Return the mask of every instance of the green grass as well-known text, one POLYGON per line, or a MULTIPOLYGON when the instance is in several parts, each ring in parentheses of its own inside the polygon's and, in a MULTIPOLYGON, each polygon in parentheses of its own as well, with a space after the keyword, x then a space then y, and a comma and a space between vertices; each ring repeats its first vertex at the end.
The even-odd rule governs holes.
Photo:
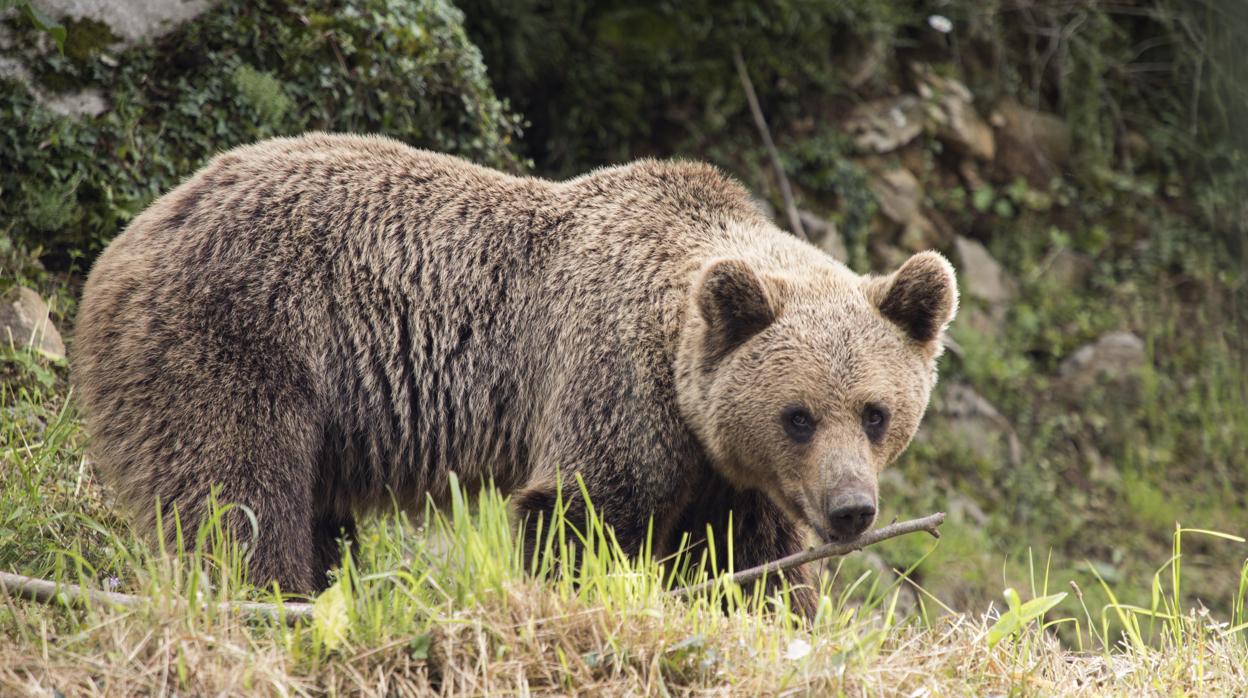
MULTIPOLYGON (((278 600, 245 582, 242 550, 211 519, 200 531, 181 531, 182 546, 155 550, 112 514, 84 456, 84 438, 64 387, 64 368, 11 347, 0 358, 0 405, 0 569, 135 594, 151 600, 139 609, 50 607, 9 599, 0 600, 0 693, 7 695, 256 694, 264 695, 517 694, 861 694, 1149 695, 1248 691, 1248 563, 1219 570, 1238 589, 1229 614, 1217 616, 1185 601, 1186 551, 1201 542, 1233 547, 1241 560, 1246 544, 1202 531, 1174 530, 1170 558, 1152 561, 1156 574, 1135 582, 1152 589, 1151 603, 1133 604, 1117 598, 1114 583, 1062 584, 1063 572, 1028 556, 1020 582, 995 609, 942 599, 905 570, 861 569, 861 556, 828 565, 818 617, 807 625, 791 614, 784 593, 768 598, 725 584, 687 602, 664 593, 680 580, 705 578, 729 565, 731 551, 685 560, 632 559, 620 553, 607 528, 595 523, 582 534, 555 517, 540 535, 545 554, 527 566, 503 497, 488 488, 477 502, 457 492, 446 511, 397 512, 368 521, 330 590, 317 599, 314 620, 294 625, 248 620, 205 602, 237 599, 278 600), (1068 603, 1042 614, 1043 599, 1063 593, 1068 603)), ((940 543, 913 537, 883 543, 877 554, 939 563, 958 573, 956 557, 972 551, 977 538, 968 523, 951 521, 940 543)))

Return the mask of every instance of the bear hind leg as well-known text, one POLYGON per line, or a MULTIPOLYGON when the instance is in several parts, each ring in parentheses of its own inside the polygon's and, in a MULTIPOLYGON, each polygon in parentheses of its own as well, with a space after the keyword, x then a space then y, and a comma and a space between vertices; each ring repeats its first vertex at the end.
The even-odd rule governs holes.
MULTIPOLYGON (((222 520, 232 538, 247 549, 249 580, 256 587, 269 588, 275 582, 283 592, 310 593, 321 587, 313 531, 316 508, 313 490, 314 461, 319 441, 309 424, 308 411, 299 405, 279 398, 258 408, 236 402, 216 415, 229 415, 218 420, 182 421, 161 426, 164 432, 201 445, 153 455, 153 462, 167 462, 165 469, 147 468, 146 491, 158 498, 166 513, 177 507, 184 540, 193 541, 209 513, 210 500, 227 509, 222 520)), ((213 414, 207 410, 185 410, 184 414, 213 414)), ((166 526, 166 537, 173 533, 166 526)))

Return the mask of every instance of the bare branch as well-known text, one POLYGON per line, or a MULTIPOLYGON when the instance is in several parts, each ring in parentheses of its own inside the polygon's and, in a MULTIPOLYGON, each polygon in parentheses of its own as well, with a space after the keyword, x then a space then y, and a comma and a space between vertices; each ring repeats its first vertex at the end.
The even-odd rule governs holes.
MULTIPOLYGON (((49 605, 82 606, 92 604, 134 608, 150 604, 150 599, 129 594, 91 589, 74 584, 58 584, 54 582, 0 571, 0 590, 12 596, 49 605)), ((269 620, 282 620, 288 624, 311 618, 312 604, 295 602, 280 604, 272 603, 235 601, 215 604, 219 611, 236 612, 245 617, 269 620)))
POLYGON ((767 150, 777 177, 790 226, 795 235, 804 240, 809 239, 799 216, 791 188, 777 149, 774 143, 739 48, 734 46, 733 51, 733 59, 757 128, 767 150))
MULTIPOLYGON (((892 524, 868 531, 852 541, 824 544, 760 566, 743 570, 729 576, 727 580, 740 585, 755 581, 767 575, 772 575, 816 560, 848 554, 891 538, 915 532, 925 531, 939 539, 939 527, 945 519, 945 514, 941 512, 921 518, 892 524)), ((706 591, 722 580, 714 579, 697 585, 675 589, 668 593, 675 596, 688 597, 706 591)))
MULTIPOLYGON (((742 585, 816 560, 847 554, 894 537, 921 531, 939 537, 938 529, 945 519, 945 513, 936 513, 923 518, 900 522, 869 531, 851 541, 818 546, 764 565, 740 571, 730 576, 727 580, 742 585)), ((43 604, 78 607, 90 604, 126 608, 136 608, 151 604, 151 599, 135 595, 87 588, 74 584, 64 584, 0 571, 0 591, 11 596, 43 604)), ((291 624, 312 618, 312 604, 297 602, 279 604, 273 603, 233 601, 214 604, 218 611, 238 614, 247 618, 280 621, 291 624)), ((721 581, 717 579, 693 586, 676 589, 668 592, 674 596, 687 597, 706 591, 721 581)))

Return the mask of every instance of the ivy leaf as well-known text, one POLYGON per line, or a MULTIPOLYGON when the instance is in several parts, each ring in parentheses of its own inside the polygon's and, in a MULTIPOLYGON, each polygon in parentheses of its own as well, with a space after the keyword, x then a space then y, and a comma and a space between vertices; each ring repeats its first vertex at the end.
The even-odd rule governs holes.
POLYGON ((314 637, 329 651, 333 651, 345 643, 349 626, 348 599, 343 580, 340 579, 316 598, 312 609, 314 637))
POLYGON ((64 53, 64 44, 67 34, 66 28, 50 16, 34 6, 29 0, 0 0, 0 11, 15 6, 19 7, 23 15, 39 30, 50 35, 56 44, 59 52, 64 53))

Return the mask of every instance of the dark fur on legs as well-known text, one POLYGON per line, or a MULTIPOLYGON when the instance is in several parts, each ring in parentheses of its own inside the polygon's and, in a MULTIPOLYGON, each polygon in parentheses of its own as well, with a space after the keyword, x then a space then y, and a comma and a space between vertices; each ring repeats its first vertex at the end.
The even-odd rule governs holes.
MULTIPOLYGON (((726 568, 729 546, 728 534, 731 529, 734 572, 756 567, 801 551, 805 547, 806 533, 761 492, 736 490, 722 478, 710 472, 697 489, 698 495, 690 504, 675 530, 668 548, 675 549, 682 535, 689 542, 686 554, 696 560, 707 545, 706 537, 708 525, 714 536, 714 546, 721 571, 726 568)), ((817 609, 818 591, 813 577, 805 567, 799 567, 751 584, 746 590, 747 594, 753 593, 757 584, 764 584, 763 594, 772 596, 788 584, 791 608, 801 617, 812 619, 817 609)))

